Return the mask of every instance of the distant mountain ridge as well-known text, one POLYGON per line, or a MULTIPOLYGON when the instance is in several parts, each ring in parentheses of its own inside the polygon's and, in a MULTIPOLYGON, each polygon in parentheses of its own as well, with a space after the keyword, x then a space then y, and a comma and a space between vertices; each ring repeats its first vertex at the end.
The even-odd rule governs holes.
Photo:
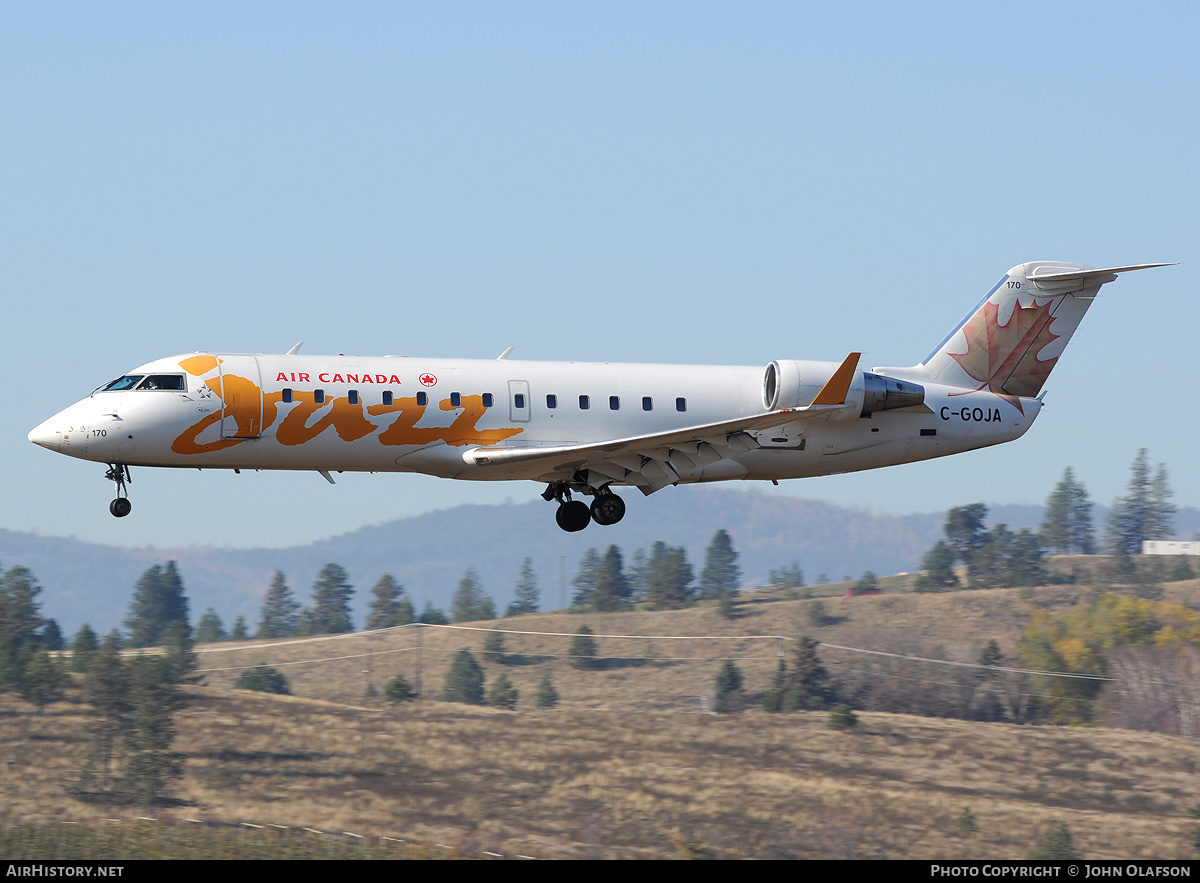
MULTIPOLYGON (((0 565, 30 567, 43 587, 43 615, 56 618, 69 636, 85 621, 101 634, 122 625, 136 579, 153 564, 177 560, 190 601, 193 623, 211 606, 229 629, 237 615, 244 615, 252 632, 256 628, 263 595, 275 570, 284 571, 299 602, 308 603, 314 578, 324 563, 335 562, 346 568, 355 587, 354 624, 363 626, 370 589, 383 573, 390 573, 406 587, 419 610, 428 601, 445 610, 466 569, 473 566, 501 612, 510 601, 522 559, 532 558, 541 588, 543 609, 553 609, 570 600, 577 562, 590 546, 602 552, 611 544, 618 545, 628 562, 637 548, 649 548, 656 540, 683 547, 698 579, 708 543, 717 529, 726 529, 733 539, 746 587, 765 584, 770 570, 797 561, 810 583, 823 573, 834 580, 871 570, 883 574, 915 570, 925 552, 940 538, 945 513, 889 515, 759 491, 688 487, 635 500, 621 524, 566 535, 555 526, 551 505, 539 500, 519 504, 465 505, 366 527, 303 546, 253 549, 116 547, 0 529, 0 565)), ((1013 530, 1040 525, 1043 507, 1032 505, 989 506, 989 524, 1005 523, 1013 530)), ((1177 536, 1200 530, 1200 509, 1181 509, 1175 523, 1177 536)), ((1094 522, 1102 526, 1104 513, 1098 506, 1094 522)))

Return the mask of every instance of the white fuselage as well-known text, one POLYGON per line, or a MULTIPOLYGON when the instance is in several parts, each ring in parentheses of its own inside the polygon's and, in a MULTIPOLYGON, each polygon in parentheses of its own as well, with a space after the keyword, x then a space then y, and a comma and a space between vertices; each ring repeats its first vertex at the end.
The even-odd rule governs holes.
MULTIPOLYGON (((483 448, 567 447, 643 436, 769 413, 764 401, 762 367, 751 367, 282 355, 211 355, 203 353, 157 360, 133 370, 128 377, 180 378, 177 388, 100 390, 39 425, 29 439, 70 456, 104 463, 143 466, 425 473, 454 479, 569 481, 577 466, 536 461, 482 465, 464 454, 483 448)), ((861 415, 857 407, 748 433, 751 442, 716 459, 672 461, 680 483, 738 479, 786 479, 868 469, 947 455, 1016 439, 1030 427, 1040 408, 1039 400, 925 383, 923 405, 861 415)), ((838 363, 796 362, 801 380, 792 405, 806 405, 830 377, 838 363)), ((863 400, 863 372, 857 372, 849 394, 863 400)))

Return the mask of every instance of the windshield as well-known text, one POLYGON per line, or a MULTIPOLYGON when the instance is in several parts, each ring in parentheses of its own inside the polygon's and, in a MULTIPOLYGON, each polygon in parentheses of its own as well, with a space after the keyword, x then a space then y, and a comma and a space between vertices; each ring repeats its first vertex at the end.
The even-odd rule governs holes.
POLYGON ((144 375, 127 375, 113 381, 102 387, 100 391, 119 391, 132 389, 143 379, 144 375))

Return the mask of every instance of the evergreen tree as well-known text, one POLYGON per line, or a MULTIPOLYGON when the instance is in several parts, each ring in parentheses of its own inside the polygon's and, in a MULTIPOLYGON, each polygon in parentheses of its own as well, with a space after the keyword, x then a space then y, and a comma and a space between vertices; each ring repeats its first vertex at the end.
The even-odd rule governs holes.
POLYGON ((225 641, 228 637, 220 618, 212 608, 208 608, 197 625, 196 632, 196 643, 211 643, 225 641))
POLYGON ((519 693, 505 673, 501 673, 493 682, 487 696, 487 702, 490 707, 515 710, 517 704, 519 693))
POLYGON ((603 612, 618 610, 627 605, 630 592, 630 587, 624 573, 622 557, 618 546, 610 545, 596 573, 595 585, 591 597, 591 605, 593 609, 603 612))
POLYGON ((413 622, 413 608, 403 586, 396 582, 390 574, 384 574, 373 588, 366 628, 370 630, 396 627, 413 622))
POLYGON ((46 618, 40 634, 40 643, 46 650, 56 652, 65 649, 65 644, 62 631, 56 620, 52 618, 46 618))
POLYGON ((417 699, 416 691, 402 674, 398 674, 389 681, 385 687, 384 694, 389 704, 400 704, 417 699))
POLYGON ((465 649, 458 652, 455 656, 448 674, 443 694, 443 701, 480 705, 484 704, 484 675, 482 669, 471 653, 465 649))
POLYGON ((119 635, 115 631, 108 634, 94 655, 85 675, 84 690, 88 701, 96 711, 99 719, 93 730, 94 741, 91 765, 100 778, 100 786, 106 790, 115 772, 116 750, 128 702, 128 692, 123 659, 120 654, 121 644, 119 635))
POLYGON ((700 577, 699 595, 700 599, 715 599, 727 595, 731 596, 736 595, 740 587, 741 574, 737 562, 738 554, 733 547, 731 539, 725 529, 720 529, 714 535, 707 549, 705 566, 700 577))
POLYGON ((353 631, 350 615, 350 600, 355 589, 348 583, 348 575, 342 567, 330 562, 322 568, 314 585, 311 634, 337 634, 353 631))
POLYGON ((242 641, 249 640, 248 628, 244 616, 239 615, 236 619, 229 635, 228 640, 233 641, 242 641))
POLYGON ((589 548, 581 559, 575 576, 572 583, 575 590, 572 600, 572 606, 576 608, 592 608, 593 595, 601 562, 600 556, 595 548, 589 548))
POLYGON ((802 588, 805 584, 802 570, 798 562, 794 562, 778 569, 774 569, 769 572, 769 585, 775 588, 802 588))
POLYGON ((239 689, 283 695, 291 695, 290 685, 285 675, 273 667, 261 664, 243 671, 235 685, 239 689))
POLYGON ((719 713, 730 713, 736 711, 739 706, 739 695, 743 688, 744 682, 743 674, 733 661, 727 660, 721 666, 716 679, 714 691, 714 712, 719 713))
POLYGON ((502 663, 505 661, 506 653, 504 634, 498 631, 488 632, 484 640, 482 655, 485 661, 495 663, 502 663))
POLYGON ((976 556, 986 542, 986 531, 984 525, 987 513, 987 507, 980 502, 966 506, 953 508, 948 514, 944 529, 946 540, 955 555, 956 560, 960 560, 966 565, 969 581, 974 582, 977 567, 976 556))
POLYGON ((449 619, 443 611, 433 606, 432 603, 427 601, 424 609, 416 621, 423 624, 442 625, 449 624, 449 619))
POLYGON ((540 600, 540 591, 531 558, 525 558, 522 563, 519 578, 514 590, 514 600, 506 610, 505 616, 515 616, 538 612, 540 600))
POLYGON ((461 581, 452 600, 450 613, 452 621, 456 623, 496 619, 494 603, 484 592, 478 576, 473 568, 468 568, 461 581))
POLYGON ((120 784, 121 791, 126 798, 145 805, 164 795, 173 781, 182 777, 183 756, 170 750, 175 736, 174 712, 184 703, 168 658, 139 655, 128 662, 126 680, 127 698, 121 725, 123 746, 125 755, 120 784))
POLYGON ((915 581, 914 588, 916 592, 938 592, 952 590, 959 587, 959 579, 954 570, 955 552, 946 541, 938 541, 921 561, 921 573, 915 581))
POLYGON ((692 588, 693 572, 686 559, 686 550, 682 547, 670 547, 659 541, 654 543, 649 557, 647 581, 647 599, 652 609, 674 609, 686 606, 692 597, 692 588))
POLYGON ((817 653, 818 643, 807 636, 801 636, 794 645, 790 667, 781 658, 773 691, 778 694, 775 702, 780 710, 787 711, 823 708, 834 698, 828 675, 817 653))
POLYGON ((593 636, 594 632, 586 625, 582 625, 572 640, 568 650, 569 664, 576 668, 583 669, 595 668, 597 664, 597 645, 593 636))
POLYGON ((1035 861, 1079 861, 1081 856, 1074 846, 1072 837, 1066 824, 1059 819, 1050 819, 1039 844, 1029 855, 1029 859, 1035 861))
POLYGON ((84 623, 77 632, 71 643, 72 659, 71 668, 77 672, 85 672, 88 668, 92 658, 99 647, 99 641, 96 634, 87 623, 84 623))
POLYGON ((1160 462, 1150 489, 1145 531, 1145 538, 1151 540, 1169 539, 1173 532, 1173 522, 1177 509, 1170 501, 1174 494, 1169 482, 1165 465, 1160 462))
POLYGON ((26 674, 26 669, 36 652, 45 653, 39 634, 44 625, 37 598, 41 589, 31 571, 24 567, 15 567, 0 576, 0 689, 20 689, 26 674))
POLYGON ((34 647, 26 660, 19 685, 19 690, 23 698, 36 706, 39 711, 52 701, 61 697, 69 677, 65 661, 51 656, 47 649, 34 647))
POLYGON ((1067 466, 1061 479, 1047 500, 1044 518, 1040 532, 1044 545, 1057 554, 1093 554, 1095 550, 1092 522, 1092 504, 1083 485, 1076 481, 1071 468, 1067 466))
POLYGON ((545 674, 539 683, 535 697, 535 706, 539 709, 546 709, 556 707, 560 698, 558 692, 554 687, 549 674, 545 674))
POLYGON ((1116 499, 1110 512, 1106 530, 1108 549, 1115 554, 1137 555, 1141 553, 1143 540, 1170 537, 1173 518, 1176 510, 1170 499, 1173 494, 1168 481, 1165 465, 1160 465, 1152 480, 1147 452, 1143 447, 1138 453, 1131 467, 1131 475, 1126 496, 1116 499))
POLYGON ((276 639, 290 637, 295 633, 300 605, 295 599, 283 573, 277 570, 274 574, 269 588, 264 598, 261 611, 261 618, 257 634, 258 638, 269 638, 276 639))
POLYGON ((136 584, 128 615, 124 622, 130 633, 129 644, 133 647, 147 647, 159 644, 164 631, 172 623, 182 623, 189 634, 191 630, 189 623, 189 603, 174 561, 169 561, 165 568, 155 565, 145 572, 136 584))

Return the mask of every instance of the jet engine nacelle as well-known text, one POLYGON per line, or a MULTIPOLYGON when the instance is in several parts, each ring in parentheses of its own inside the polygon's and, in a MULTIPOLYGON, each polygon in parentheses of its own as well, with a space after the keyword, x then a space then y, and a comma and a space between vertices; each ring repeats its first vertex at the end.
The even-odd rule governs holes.
MULTIPOLYGON (((839 363, 790 360, 777 360, 768 364, 765 369, 762 392, 763 407, 773 410, 806 406, 810 404, 839 367, 839 363)), ((855 374, 846 396, 847 408, 831 414, 831 419, 866 417, 877 412, 920 405, 924 402, 924 388, 919 384, 865 371, 855 374)))

